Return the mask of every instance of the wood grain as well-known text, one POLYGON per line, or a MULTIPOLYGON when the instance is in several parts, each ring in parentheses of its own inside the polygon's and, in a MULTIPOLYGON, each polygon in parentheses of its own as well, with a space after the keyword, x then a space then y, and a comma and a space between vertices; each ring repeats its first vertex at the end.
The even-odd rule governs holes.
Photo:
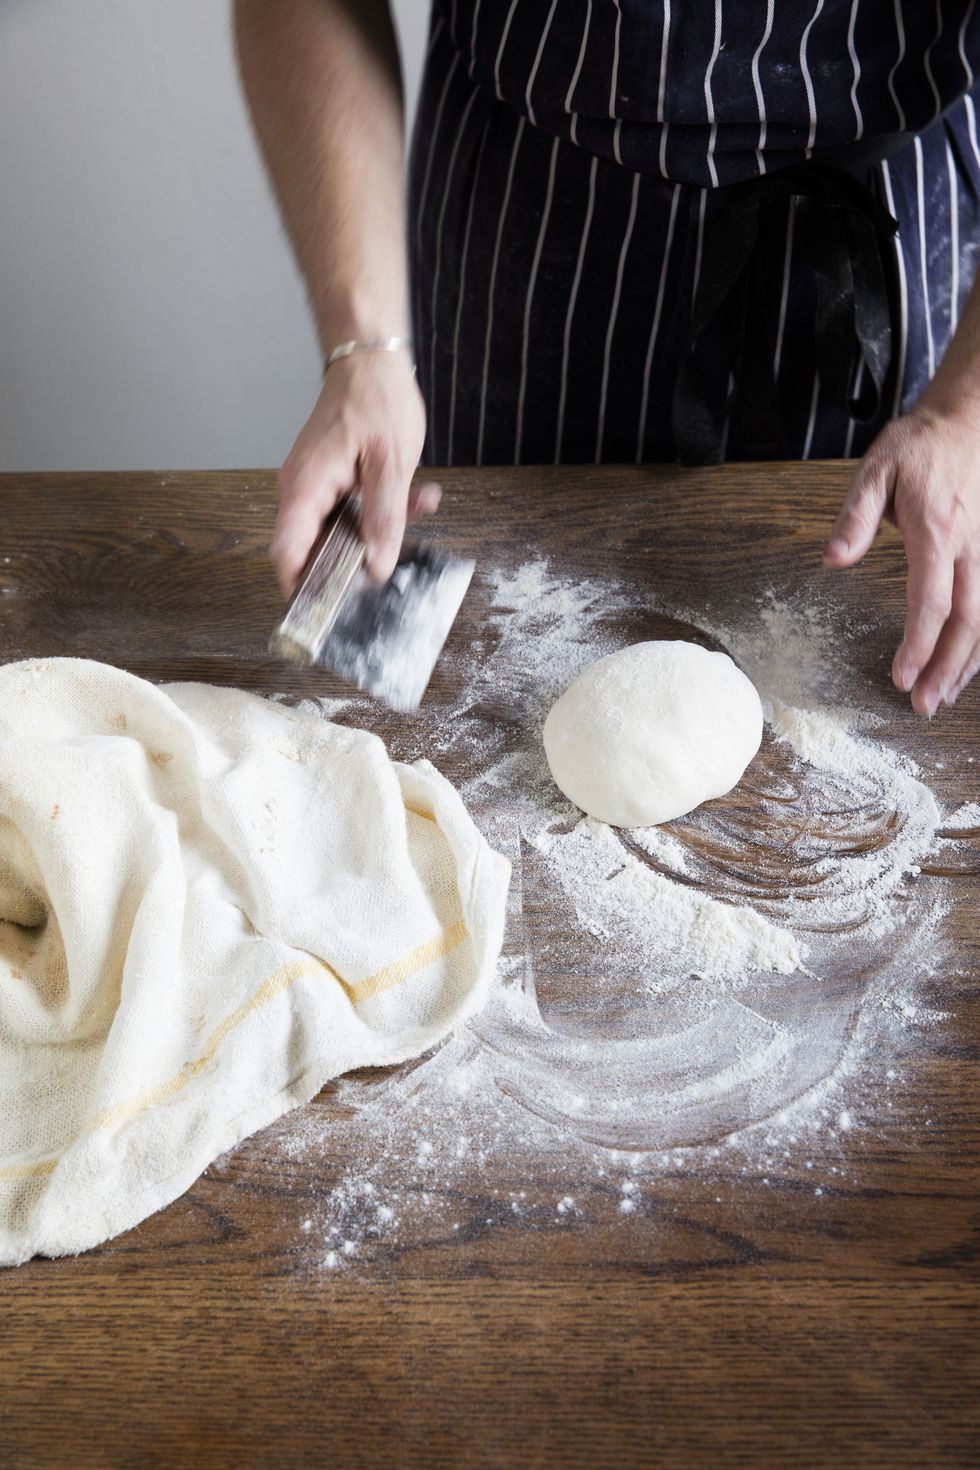
MULTIPOLYGON (((977 1062, 980 1057, 980 880, 967 869, 944 880, 958 963, 923 988, 947 1019, 902 1041, 892 1089, 865 1097, 860 1127, 774 1168, 692 1150, 665 1167, 628 1226, 614 1217, 615 1182, 582 1177, 583 1216, 561 1224, 520 1157, 491 1179, 468 1175, 453 1200, 460 1231, 381 1242, 343 1277, 323 1271, 319 1245, 299 1228, 345 1166, 337 1152, 284 1159, 274 1127, 216 1163, 183 1198, 130 1233, 76 1260, 38 1261, 0 1275, 0 1466, 169 1466, 181 1461, 218 1466, 977 1466, 980 1372, 977 1062), (530 1197, 526 1216, 504 1218, 494 1200, 521 1185, 530 1197), (827 1185, 816 1197, 809 1162, 827 1185)), ((515 566, 540 549, 571 575, 618 576, 637 585, 637 627, 650 627, 644 586, 665 605, 756 595, 772 582, 802 592, 829 588, 848 613, 873 625, 858 654, 882 738, 928 765, 931 785, 946 804, 977 799, 980 703, 975 689, 927 726, 886 681, 904 609, 903 560, 896 536, 886 532, 860 569, 827 580, 818 552, 849 475, 844 463, 681 471, 657 467, 445 471, 440 533, 445 543, 476 555, 481 569, 419 718, 378 720, 395 756, 414 758, 452 702, 454 656, 484 636, 487 567, 515 566)), ((66 654, 104 659, 152 679, 189 678, 302 695, 342 692, 330 676, 274 663, 264 649, 280 603, 265 552, 275 504, 271 473, 0 477, 0 659, 66 654)), ((465 752, 445 772, 456 781, 468 775, 465 752)))

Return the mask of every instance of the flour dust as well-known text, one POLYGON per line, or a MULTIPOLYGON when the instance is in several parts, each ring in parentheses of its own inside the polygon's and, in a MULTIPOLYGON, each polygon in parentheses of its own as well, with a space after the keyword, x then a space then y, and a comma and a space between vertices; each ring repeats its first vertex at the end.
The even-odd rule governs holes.
MULTIPOLYGON (((541 558, 491 584, 489 623, 480 645, 457 654, 450 702, 420 716, 417 751, 458 780, 469 809, 491 843, 513 861, 508 934, 497 987, 483 1012, 432 1055, 400 1068, 342 1079, 315 1103, 284 1118, 266 1135, 283 1161, 346 1160, 302 1229, 320 1241, 326 1269, 398 1247, 422 1227, 443 1239, 512 1219, 568 1226, 601 1208, 623 1218, 635 1215, 658 1172, 692 1156, 715 1163, 754 1150, 758 1164, 787 1157, 808 1135, 840 1136, 860 1119, 862 1086, 887 1087, 902 1030, 937 1019, 918 997, 940 967, 941 890, 928 875, 931 854, 977 847, 980 807, 973 802, 944 817, 915 763, 874 739, 875 717, 847 700, 849 653, 865 630, 845 626, 836 611, 775 595, 717 621, 681 607, 637 609, 636 590, 611 581, 564 580, 541 558), (553 786, 540 734, 551 702, 591 660, 643 637, 684 636, 727 651, 759 688, 766 720, 764 746, 734 793, 662 828, 619 831, 583 817, 553 786), (591 1205, 582 1198, 582 1178, 595 1181, 591 1205)), ((370 726, 373 708, 361 698, 323 703, 324 716, 370 726)))

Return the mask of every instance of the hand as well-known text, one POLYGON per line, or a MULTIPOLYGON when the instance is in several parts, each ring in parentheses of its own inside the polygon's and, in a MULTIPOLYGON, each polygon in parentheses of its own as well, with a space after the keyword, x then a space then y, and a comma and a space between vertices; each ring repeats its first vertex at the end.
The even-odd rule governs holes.
POLYGON ((363 496, 362 532, 366 546, 366 569, 376 581, 385 581, 394 570, 409 515, 431 513, 439 506, 440 486, 426 482, 410 492, 410 483, 421 453, 425 434, 425 409, 406 353, 373 352, 353 355, 331 365, 313 411, 280 471, 278 482, 280 505, 270 547, 284 596, 290 596, 328 513, 343 494, 359 485, 363 496))
POLYGON ((980 411, 963 402, 954 409, 933 406, 926 395, 910 413, 889 423, 872 443, 857 469, 822 557, 825 565, 834 569, 854 565, 866 554, 885 515, 896 523, 904 539, 908 566, 908 609, 904 637, 892 663, 892 679, 899 690, 911 691, 914 710, 931 718, 940 704, 951 705, 980 668, 980 411))

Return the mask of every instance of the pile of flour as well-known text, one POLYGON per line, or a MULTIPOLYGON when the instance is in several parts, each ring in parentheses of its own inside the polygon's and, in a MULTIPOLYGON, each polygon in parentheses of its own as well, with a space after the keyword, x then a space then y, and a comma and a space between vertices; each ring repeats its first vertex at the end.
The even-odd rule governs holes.
MULTIPOLYGON (((946 818, 914 763, 874 739, 875 717, 846 701, 847 651, 866 630, 844 626, 838 612, 775 595, 718 623, 680 607, 660 609, 726 649, 760 690, 767 726, 763 748, 735 793, 665 827, 621 832, 583 817, 553 786, 542 749, 540 731, 552 701, 589 662, 623 644, 622 619, 635 613, 635 591, 612 581, 564 580, 541 558, 492 584, 492 614, 480 646, 456 654, 453 704, 419 716, 418 750, 439 765, 470 770, 461 792, 477 824, 514 865, 508 935, 498 986, 482 1014, 421 1063, 380 1075, 342 1080, 330 1097, 280 1121, 270 1138, 279 1156, 309 1165, 324 1154, 349 1161, 302 1226, 322 1243, 322 1264, 338 1268, 364 1254, 395 1250, 420 1228, 452 1235, 518 1218, 565 1226, 606 1209, 624 1218, 639 1215, 645 1183, 693 1150, 708 1161, 753 1151, 760 1172, 806 1147, 807 1138, 844 1134, 859 1120, 862 1086, 887 1087, 895 1072, 875 1059, 896 1054, 896 1031, 936 1019, 917 997, 943 961, 938 942, 942 890, 924 875, 931 852, 976 842, 980 808, 975 803, 946 818), (485 1216, 473 1220, 474 1181, 512 1177, 515 1158, 522 1162, 514 1186, 480 1194, 485 1216), (597 1183, 589 1206, 572 1185, 584 1173, 597 1183)), ((322 702, 324 716, 370 727, 375 712, 366 700, 322 702)))

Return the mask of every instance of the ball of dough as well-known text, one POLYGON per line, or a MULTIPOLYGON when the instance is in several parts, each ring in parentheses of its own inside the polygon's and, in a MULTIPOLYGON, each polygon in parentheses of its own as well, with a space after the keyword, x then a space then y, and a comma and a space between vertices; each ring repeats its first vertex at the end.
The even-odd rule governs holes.
POLYGON ((761 702, 755 687, 728 656, 686 641, 641 642, 599 659, 586 668, 553 705, 544 727, 544 747, 554 780, 565 795, 589 815, 620 828, 664 823, 730 791, 760 747, 763 725, 761 702))

